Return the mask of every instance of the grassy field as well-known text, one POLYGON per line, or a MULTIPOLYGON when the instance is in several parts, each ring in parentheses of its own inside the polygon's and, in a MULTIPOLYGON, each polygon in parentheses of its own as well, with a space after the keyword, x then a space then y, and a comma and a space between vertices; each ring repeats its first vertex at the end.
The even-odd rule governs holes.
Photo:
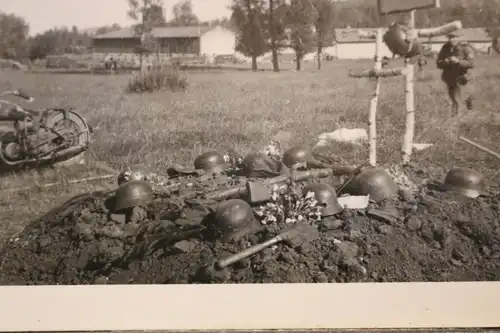
MULTIPOLYGON (((207 149, 225 150, 231 148, 243 154, 263 148, 274 137, 284 132, 294 133, 292 140, 283 143, 284 147, 294 144, 314 144, 314 137, 323 132, 331 132, 340 126, 350 128, 367 127, 368 105, 375 85, 366 79, 348 78, 348 70, 372 67, 372 62, 356 62, 340 61, 326 64, 320 73, 310 67, 301 72, 284 72, 198 71, 186 72, 190 85, 186 93, 161 92, 145 95, 128 95, 124 93, 129 75, 106 76, 39 74, 0 72, 0 90, 21 86, 37 98, 36 106, 76 106, 95 129, 91 152, 92 158, 117 169, 131 163, 144 163, 161 172, 174 163, 190 166, 197 155, 207 149)), ((431 148, 413 154, 416 164, 442 167, 467 166, 477 168, 493 181, 500 181, 497 173, 498 161, 473 147, 459 141, 458 136, 463 135, 495 150, 500 150, 500 116, 498 111, 500 74, 500 59, 492 57, 480 60, 475 70, 476 98, 475 111, 460 118, 451 119, 451 111, 444 88, 434 64, 429 64, 422 73, 417 74, 419 81, 416 86, 416 121, 415 142, 435 144, 431 148)), ((60 187, 34 192, 3 192, 0 196, 0 232, 7 237, 20 230, 25 222, 46 211, 75 193, 87 191, 93 184, 60 187)), ((378 159, 381 164, 394 164, 400 161, 401 141, 404 131, 405 111, 403 77, 383 79, 378 115, 378 159)), ((323 152, 341 158, 348 163, 357 164, 367 160, 367 146, 357 147, 333 144, 323 152)), ((47 176, 36 174, 18 175, 0 179, 3 188, 45 181, 47 176)), ((108 182, 98 186, 114 186, 108 182)), ((65 177, 60 173, 50 177, 65 177)))

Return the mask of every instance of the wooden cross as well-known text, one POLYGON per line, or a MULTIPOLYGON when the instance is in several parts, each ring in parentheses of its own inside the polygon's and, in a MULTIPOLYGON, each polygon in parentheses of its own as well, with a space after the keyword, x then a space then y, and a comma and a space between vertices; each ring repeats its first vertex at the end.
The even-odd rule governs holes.
MULTIPOLYGON (((375 64, 373 69, 367 70, 357 73, 349 73, 350 76, 355 78, 366 77, 372 77, 376 78, 376 87, 370 103, 369 124, 369 163, 374 166, 376 165, 376 115, 380 86, 380 77, 405 76, 405 84, 406 118, 405 132, 402 147, 402 156, 403 164, 409 164, 413 147, 413 143, 415 120, 414 79, 414 67, 409 58, 405 58, 405 63, 404 68, 382 69, 382 62, 381 51, 383 43, 383 33, 382 29, 378 29, 374 32, 370 32, 358 30, 360 37, 370 39, 374 39, 376 44, 375 53, 375 64)), ((439 0, 378 0, 378 6, 380 14, 409 13, 410 17, 408 27, 413 30, 418 37, 430 37, 444 35, 461 28, 462 26, 461 21, 455 21, 436 28, 423 29, 415 30, 415 10, 434 8, 440 7, 439 0)))

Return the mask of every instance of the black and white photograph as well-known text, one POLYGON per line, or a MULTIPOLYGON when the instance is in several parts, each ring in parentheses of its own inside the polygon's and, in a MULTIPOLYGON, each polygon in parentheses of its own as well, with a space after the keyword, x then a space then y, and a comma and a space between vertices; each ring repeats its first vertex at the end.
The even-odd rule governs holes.
POLYGON ((500 281, 500 92, 500 0, 469 1, 453 0, 73 0, 0 0, 0 286, 52 285, 209 284, 419 282, 500 281))

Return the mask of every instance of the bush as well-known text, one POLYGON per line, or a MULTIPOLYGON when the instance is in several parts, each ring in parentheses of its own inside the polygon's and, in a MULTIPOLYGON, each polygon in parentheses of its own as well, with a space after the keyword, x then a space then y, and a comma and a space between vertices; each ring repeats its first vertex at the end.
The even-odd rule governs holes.
POLYGON ((153 92, 162 90, 177 91, 186 91, 188 84, 186 77, 182 76, 177 68, 170 66, 159 66, 146 70, 142 70, 130 80, 127 87, 127 91, 131 93, 136 93, 153 92))

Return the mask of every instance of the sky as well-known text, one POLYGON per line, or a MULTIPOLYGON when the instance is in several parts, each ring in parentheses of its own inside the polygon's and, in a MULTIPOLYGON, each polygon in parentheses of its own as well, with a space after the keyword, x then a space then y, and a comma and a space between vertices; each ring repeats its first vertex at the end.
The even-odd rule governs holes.
MULTIPOLYGON (((115 23, 122 25, 127 25, 133 22, 127 18, 128 3, 127 0, 0 0, 0 10, 7 13, 12 13, 22 17, 30 24, 30 35, 36 34, 57 26, 57 27, 66 26, 71 27, 75 25, 80 29, 94 28, 115 23)), ((231 0, 192 0, 193 8, 196 15, 202 20, 208 20, 230 15, 230 11, 226 7, 230 5, 231 0)), ((171 15, 171 8, 178 0, 164 0, 164 5, 166 10, 167 20, 171 15)))

